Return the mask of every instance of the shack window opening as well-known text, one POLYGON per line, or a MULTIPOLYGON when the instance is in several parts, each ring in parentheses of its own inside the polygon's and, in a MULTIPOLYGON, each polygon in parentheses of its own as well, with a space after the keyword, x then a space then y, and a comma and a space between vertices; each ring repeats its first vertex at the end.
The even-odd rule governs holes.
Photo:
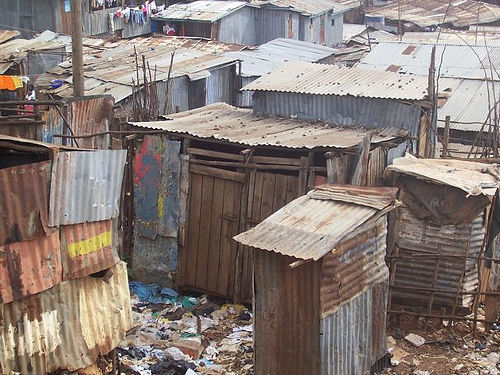
POLYGON ((332 28, 334 25, 335 27, 335 19, 332 18, 331 23, 332 28))

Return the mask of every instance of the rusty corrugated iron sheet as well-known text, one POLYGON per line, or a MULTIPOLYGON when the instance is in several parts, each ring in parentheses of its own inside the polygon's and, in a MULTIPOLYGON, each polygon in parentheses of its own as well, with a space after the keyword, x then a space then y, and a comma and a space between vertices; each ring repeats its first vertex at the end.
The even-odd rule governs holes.
MULTIPOLYGON (((275 252, 305 260, 318 260, 334 249, 341 240, 381 211, 375 208, 360 205, 353 201, 360 199, 354 196, 363 196, 363 188, 352 186, 351 191, 347 190, 342 194, 336 192, 327 198, 327 189, 321 189, 321 199, 314 198, 315 190, 303 196, 296 199, 270 216, 252 229, 233 238, 237 241, 247 246, 275 252)), ((368 188, 368 194, 373 200, 373 194, 378 190, 382 198, 392 197, 383 209, 390 209, 394 207, 397 189, 377 188, 368 188)), ((335 189, 332 185, 329 189, 335 189)))
POLYGON ((0 247, 0 302, 5 303, 20 300, 25 297, 44 291, 60 283, 62 279, 62 263, 60 250, 59 229, 47 236, 44 235, 36 239, 8 244, 0 247))
MULTIPOLYGON (((79 135, 99 133, 108 131, 113 117, 113 109, 114 101, 113 96, 106 96, 76 99, 70 102, 69 119, 73 133, 79 135)), ((80 140, 80 144, 87 148, 92 148, 105 149, 109 148, 110 137, 107 135, 96 137, 80 140)))
POLYGON ((385 214, 376 221, 372 220, 351 233, 332 251, 324 257, 322 262, 321 285, 321 313, 323 318, 335 312, 345 303, 375 284, 388 281, 389 272, 385 262, 387 229, 387 218, 385 214))
POLYGON ((108 353, 123 339, 132 322, 131 318, 130 297, 125 263, 121 262, 112 268, 113 276, 107 281, 100 278, 88 277, 64 282, 46 291, 9 304, 3 304, 0 308, 2 323, 0 327, 0 373, 7 374, 14 372, 25 374, 42 374, 62 369, 72 371, 89 366, 97 360, 98 355, 108 353))
POLYGON ((327 95, 390 99, 411 100, 426 100, 428 83, 426 77, 411 75, 403 75, 398 73, 377 71, 357 68, 352 68, 304 62, 293 61, 284 64, 247 85, 242 90, 283 92, 290 93, 298 93, 314 95, 327 95))
MULTIPOLYGON (((459 227, 454 225, 438 225, 426 220, 418 219, 406 206, 402 206, 397 209, 398 216, 397 223, 396 248, 391 255, 404 257, 395 261, 395 267, 391 271, 394 275, 394 288, 392 292, 392 298, 396 298, 400 302, 411 305, 427 306, 431 297, 430 292, 411 290, 398 289, 398 287, 441 289, 449 293, 435 292, 434 305, 452 307, 455 303, 456 291, 465 292, 474 292, 477 288, 478 283, 476 261, 473 257, 479 256, 486 233, 483 213, 467 224, 459 227), (472 258, 462 259, 456 257, 467 255, 472 258)), ((457 301, 458 307, 469 308, 473 300, 473 294, 459 294, 457 301)))
POLYGON ((51 166, 51 162, 46 162, 28 164, 17 166, 10 168, 0 169, 0 245, 31 239, 38 237, 45 236, 48 231, 48 193, 50 180, 51 166))
POLYGON ((250 146, 270 146, 296 149, 301 148, 313 149, 317 147, 340 148, 348 148, 357 146, 368 133, 372 132, 372 143, 374 144, 405 137, 409 133, 405 130, 394 128, 383 128, 372 130, 356 126, 349 127, 337 126, 316 121, 306 121, 289 118, 262 116, 254 116, 251 110, 237 108, 225 103, 216 103, 204 107, 171 115, 172 120, 151 122, 131 123, 139 128, 164 130, 169 133, 186 134, 205 139, 215 139, 250 146))
POLYGON ((49 226, 56 226, 106 220, 117 217, 119 210, 119 206, 126 154, 127 150, 98 150, 90 152, 70 152, 58 153, 54 159, 52 171, 52 181, 50 190, 49 226))
POLYGON ((404 157, 395 159, 392 165, 388 166, 385 173, 387 178, 394 178, 398 175, 405 175, 434 184, 445 186, 450 186, 459 189, 472 196, 482 195, 494 195, 498 189, 500 178, 500 170, 495 165, 482 163, 459 160, 443 159, 419 159, 407 153, 404 157))
POLYGON ((109 268, 115 265, 118 261, 116 232, 113 228, 112 220, 85 223, 65 226, 60 226, 61 238, 61 251, 63 259, 63 278, 66 280, 84 277, 109 268))

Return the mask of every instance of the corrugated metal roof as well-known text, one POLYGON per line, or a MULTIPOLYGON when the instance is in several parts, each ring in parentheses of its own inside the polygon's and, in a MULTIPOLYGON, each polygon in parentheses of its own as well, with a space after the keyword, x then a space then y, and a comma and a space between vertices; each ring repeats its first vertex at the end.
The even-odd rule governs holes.
POLYGON ((316 0, 312 1, 308 0, 252 0, 251 3, 259 6, 264 5, 271 5, 275 7, 284 8, 288 8, 292 10, 300 13, 307 16, 315 16, 331 11, 338 13, 347 11, 350 8, 340 3, 330 0, 316 0))
POLYGON ((398 36, 383 30, 376 30, 371 27, 363 25, 355 24, 349 24, 343 23, 343 39, 344 43, 354 42, 359 44, 368 45, 377 43, 381 41, 398 41, 399 37, 398 36), (367 40, 369 36, 370 41, 367 40))
POLYGON ((393 20, 400 19, 411 22, 421 27, 439 25, 444 23, 459 27, 494 22, 500 19, 500 7, 482 2, 470 0, 462 0, 448 3, 438 0, 402 0, 382 6, 372 6, 366 8, 365 14, 372 16, 383 17, 393 20))
POLYGON ((226 16, 243 7, 247 6, 248 2, 238 1, 196 1, 189 3, 179 3, 168 6, 165 10, 156 14, 151 18, 162 20, 173 20, 180 21, 184 20, 189 21, 193 21, 214 22, 226 16))
POLYGON ((44 236, 48 234, 48 192, 49 188, 52 163, 47 161, 38 163, 17 166, 9 168, 0 169, 0 245, 31 239, 44 236))
POLYGON ((435 43, 444 44, 467 45, 483 45, 500 47, 500 34, 497 32, 489 32, 481 31, 477 32, 464 30, 459 30, 446 29, 434 32, 405 32, 402 37, 402 42, 415 44, 416 43, 435 43))
POLYGON ((106 220, 116 217, 119 212, 119 206, 126 154, 127 150, 98 150, 90 152, 70 152, 58 153, 54 159, 52 171, 52 181, 50 191, 49 225, 54 226, 106 220))
POLYGON ((482 194, 489 195, 495 194, 500 180, 500 173, 496 165, 465 161, 446 159, 419 159, 409 154, 401 158, 394 159, 393 164, 387 167, 386 172, 386 176, 391 177, 399 174, 417 177, 416 178, 441 185, 445 185, 455 187, 462 190, 468 194, 474 196, 482 194))
MULTIPOLYGON (((460 45, 441 45, 436 45, 436 58, 435 65, 440 77, 449 77, 475 79, 484 79, 491 76, 500 62, 500 47, 460 45)), ((372 48, 370 52, 364 56, 357 66, 360 68, 381 71, 387 71, 427 76, 431 62, 431 54, 434 44, 412 44, 396 42, 381 42, 372 48)), ((499 80, 495 73, 493 79, 499 80)))
MULTIPOLYGON (((85 81, 85 95, 91 96, 105 94, 112 95, 118 103, 132 94, 132 80, 137 80, 135 65, 134 43, 129 41, 107 49, 105 44, 101 50, 85 53, 84 69, 85 81)), ((157 68, 156 81, 167 81, 171 58, 171 53, 175 50, 174 62, 172 67, 171 78, 186 76, 195 79, 201 75, 210 76, 210 70, 228 64, 236 64, 237 60, 227 56, 201 52, 195 49, 176 48, 168 46, 159 45, 151 48, 147 43, 135 47, 138 57, 144 55, 152 71, 157 68)), ((61 97, 72 97, 71 85, 72 79, 72 72, 71 63, 65 62, 48 72, 50 79, 44 79, 42 83, 36 85, 46 91, 61 97), (66 81, 60 88, 52 89, 48 83, 52 79, 60 79, 66 81)), ((142 69, 142 59, 139 58, 139 68, 142 69)))
POLYGON ((119 260, 117 252, 116 234, 113 228, 111 220, 64 226, 60 226, 61 240, 61 251, 63 259, 63 276, 64 280, 68 280, 87 276, 92 274, 113 267, 119 260))
POLYGON ((16 37, 20 35, 20 32, 16 30, 0 30, 0 44, 5 42, 16 37))
POLYGON ((444 92, 450 95, 443 106, 438 109, 438 127, 444 128, 446 116, 450 116, 450 129, 464 131, 471 131, 478 132, 482 130, 486 132, 491 131, 490 125, 494 123, 494 115, 490 117, 491 109, 500 98, 500 82, 494 82, 488 81, 463 79, 456 82, 449 82, 453 79, 441 79, 439 83, 440 92, 444 92))
POLYGON ((292 39, 279 38, 262 45, 254 49, 247 49, 237 52, 229 52, 224 55, 242 60, 242 76, 248 77, 255 76, 261 76, 269 72, 278 67, 282 64, 289 61, 317 62, 334 54, 336 49, 331 48, 320 45, 292 39))
POLYGON ((260 117, 252 115, 252 110, 240 109, 224 103, 218 103, 211 105, 169 116, 172 120, 152 122, 130 123, 141 128, 165 130, 165 132, 184 134, 202 138, 219 140, 251 146, 267 146, 293 148, 305 148, 310 149, 322 147, 335 148, 348 148, 356 146, 368 133, 372 131, 372 143, 378 143, 406 136, 407 131, 395 128, 387 128, 372 130, 359 127, 342 127, 329 124, 274 117, 260 117))
POLYGON ((1 304, 0 309, 2 320, 0 327, 0 365, 2 373, 43 374, 63 369, 72 372, 95 363, 99 354, 106 354, 119 344, 132 324, 128 283, 125 263, 121 262, 112 268, 112 277, 106 281, 101 278, 87 277, 65 282, 43 292, 9 304, 1 304))
POLYGON ((416 100, 426 99, 428 82, 424 77, 405 75, 389 72, 377 72, 354 68, 338 67, 340 66, 297 62, 289 62, 245 86, 242 90, 287 92, 292 93, 300 93, 316 95, 330 95, 393 99, 416 100))
POLYGON ((35 239, 8 244, 0 247, 0 288, 1 302, 4 304, 19 300, 28 296, 39 293, 60 283, 62 279, 62 262, 60 250, 59 231, 57 230, 47 236, 42 236, 35 239))
MULTIPOLYGON (((270 216, 255 227, 233 238, 244 245, 285 255, 305 260, 318 260, 334 249, 337 244, 347 235, 380 212, 378 209, 347 202, 352 202, 350 194, 345 195, 346 199, 342 201, 332 199, 341 199, 339 194, 334 195, 329 199, 313 199, 314 190, 308 194, 296 199, 270 216)), ((387 199, 392 197, 392 201, 386 208, 391 207, 395 202, 395 195, 398 190, 385 188, 380 190, 380 195, 387 199)), ((356 195, 363 195, 363 188, 357 187, 351 187, 356 195)), ((377 188, 370 188, 370 196, 372 193, 377 188)))

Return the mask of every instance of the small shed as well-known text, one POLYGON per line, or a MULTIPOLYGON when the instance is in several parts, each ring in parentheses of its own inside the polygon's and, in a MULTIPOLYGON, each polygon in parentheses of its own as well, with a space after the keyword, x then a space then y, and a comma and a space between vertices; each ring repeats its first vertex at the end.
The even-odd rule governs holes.
POLYGON ((428 89, 428 81, 426 77, 404 75, 391 72, 377 72, 364 69, 303 62, 288 62, 244 87, 242 91, 254 91, 254 113, 258 115, 275 115, 287 117, 295 117, 308 120, 318 120, 348 126, 361 125, 371 128, 394 127, 408 130, 411 136, 419 138, 418 146, 420 151, 426 149, 430 154, 435 143, 434 135, 424 131, 426 127, 419 124, 427 124, 430 108, 428 89))
MULTIPOLYGON (((225 53, 225 56, 241 59, 241 68, 239 72, 241 87, 243 87, 264 75, 279 67, 283 63, 290 61, 315 62, 328 64, 333 63, 337 49, 332 48, 308 42, 285 38, 278 38, 255 48, 246 48, 239 51, 233 51, 225 53)), ((253 107, 253 91, 240 91, 237 101, 237 105, 241 107, 253 107)))
POLYGON ((386 170, 387 183, 400 187, 402 205, 392 213, 393 233, 389 242, 388 255, 391 273, 390 300, 394 312, 409 311, 424 316, 434 315, 452 317, 467 315, 477 307, 479 295, 487 288, 488 265, 482 259, 496 257, 489 245, 496 234, 492 222, 493 202, 497 192, 500 173, 496 165, 447 159, 418 159, 408 154, 402 158, 398 158, 386 170))
POLYGON ((250 230, 234 237, 237 242, 250 247, 254 257, 254 293, 255 373, 260 374, 369 374, 386 354, 386 308, 389 273, 385 261, 387 226, 387 213, 395 207, 397 188, 368 188, 345 185, 323 185, 296 199, 250 230))
POLYGON ((255 45, 263 44, 277 38, 286 38, 310 42, 331 47, 342 41, 343 13, 349 9, 340 4, 327 0, 317 0, 310 2, 300 0, 246 1, 225 1, 205 0, 196 1, 186 4, 174 4, 152 17, 152 30, 161 31, 165 25, 175 30, 176 35, 202 37, 225 42, 255 45))

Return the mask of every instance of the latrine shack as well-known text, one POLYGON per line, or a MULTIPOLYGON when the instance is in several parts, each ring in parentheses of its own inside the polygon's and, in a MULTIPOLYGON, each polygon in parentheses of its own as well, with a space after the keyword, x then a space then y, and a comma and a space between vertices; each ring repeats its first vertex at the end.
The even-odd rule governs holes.
POLYGON ((94 365, 99 355, 107 355, 122 340, 132 324, 126 265, 118 257, 118 231, 116 219, 119 213, 121 189, 126 150, 83 150, 8 136, 0 134, 0 317, 0 373, 44 374, 62 370, 73 372, 94 365))
POLYGON ((133 187, 127 190, 133 192, 135 222, 132 267, 136 276, 144 280, 182 287, 225 297, 252 301, 252 254, 232 240, 233 236, 249 229, 285 205, 328 179, 335 183, 382 184, 383 171, 393 158, 405 150, 407 131, 395 128, 372 130, 360 127, 347 128, 324 123, 286 118, 255 116, 251 110, 239 109, 224 103, 216 104, 173 115, 170 120, 155 122, 131 123, 136 136, 141 137, 130 149, 135 149, 133 164, 133 187))
POLYGON ((395 207, 397 188, 370 188, 345 185, 323 185, 292 201, 250 230, 235 237, 237 242, 248 247, 254 258, 254 330, 255 370, 256 374, 349 374, 368 375, 380 365, 386 355, 386 310, 389 274, 385 261, 387 229, 387 213, 395 207))
POLYGON ((498 212, 494 210, 500 174, 497 165, 457 160, 439 159, 418 159, 410 155, 394 160, 394 164, 387 168, 387 182, 400 188, 402 205, 392 213, 394 226, 388 248, 388 258, 391 271, 390 300, 393 313, 407 313, 430 317, 459 318, 476 310, 487 288, 492 258, 498 258, 497 251, 490 244, 498 232, 496 221, 498 212))

